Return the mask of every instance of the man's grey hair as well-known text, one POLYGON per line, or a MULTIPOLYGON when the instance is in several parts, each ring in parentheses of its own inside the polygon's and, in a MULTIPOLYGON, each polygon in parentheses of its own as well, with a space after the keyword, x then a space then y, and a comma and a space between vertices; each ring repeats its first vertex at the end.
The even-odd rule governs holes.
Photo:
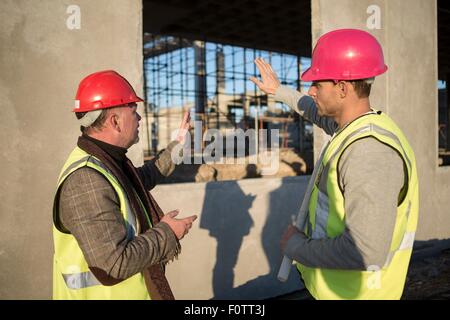
POLYGON ((86 130, 93 129, 98 129, 96 130, 103 128, 104 126, 105 121, 109 112, 109 108, 105 109, 95 110, 94 111, 86 112, 76 112, 76 116, 78 120, 81 127, 82 132, 86 132, 86 130))

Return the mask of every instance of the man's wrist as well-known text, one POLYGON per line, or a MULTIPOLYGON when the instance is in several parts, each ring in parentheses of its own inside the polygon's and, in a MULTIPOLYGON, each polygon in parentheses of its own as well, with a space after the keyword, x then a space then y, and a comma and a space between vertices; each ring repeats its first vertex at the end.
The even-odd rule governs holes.
POLYGON ((299 252, 306 242, 307 241, 307 237, 304 233, 300 232, 296 233, 294 233, 289 239, 286 244, 284 252, 285 255, 289 257, 289 258, 297 261, 298 259, 299 252))

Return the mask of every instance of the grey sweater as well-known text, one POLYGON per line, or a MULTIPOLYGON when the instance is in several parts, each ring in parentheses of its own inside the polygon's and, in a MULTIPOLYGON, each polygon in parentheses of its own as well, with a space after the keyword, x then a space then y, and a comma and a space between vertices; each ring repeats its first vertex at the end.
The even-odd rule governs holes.
MULTIPOLYGON (((389 251, 395 224, 399 194, 404 182, 404 172, 403 159, 391 148, 381 143, 377 140, 369 137, 358 141, 350 145, 343 153, 338 165, 341 174, 339 182, 343 189, 345 202, 345 229, 343 233, 335 238, 311 239, 303 234, 296 234, 289 239, 285 251, 287 256, 309 267, 332 269, 362 270, 382 268, 386 261, 389 251)), ((330 136, 338 129, 338 125, 332 118, 319 116, 313 99, 297 91, 281 85, 276 91, 275 99, 286 104, 305 118, 321 128, 330 136)))

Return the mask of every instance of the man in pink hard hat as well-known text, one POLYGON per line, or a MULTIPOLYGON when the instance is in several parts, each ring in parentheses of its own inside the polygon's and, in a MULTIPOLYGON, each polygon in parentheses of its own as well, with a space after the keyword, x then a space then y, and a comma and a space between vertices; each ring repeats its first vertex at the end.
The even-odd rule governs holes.
POLYGON ((281 239, 281 247, 284 254, 295 261, 305 285, 315 299, 399 299, 402 295, 416 231, 419 207, 418 182, 414 153, 405 136, 391 118, 371 106, 369 99, 372 84, 375 78, 387 71, 381 47, 375 37, 365 31, 353 29, 341 29, 324 34, 318 41, 313 51, 311 67, 302 74, 302 80, 312 83, 307 95, 281 85, 270 65, 260 58, 255 60, 263 80, 250 78, 262 91, 285 103, 302 116, 321 128, 331 137, 324 147, 312 175, 310 192, 303 197, 306 202, 305 220, 301 227, 289 226, 281 239))
POLYGON ((81 127, 82 134, 62 169, 58 181, 53 210, 53 235, 55 248, 53 270, 53 299, 174 299, 173 294, 164 273, 165 264, 176 257, 181 249, 179 242, 188 232, 197 216, 177 219, 178 209, 164 215, 149 191, 175 168, 171 158, 171 150, 179 143, 183 143, 189 124, 189 113, 185 114, 180 127, 180 134, 169 146, 154 159, 137 169, 126 156, 127 149, 137 142, 140 116, 137 112, 137 103, 142 102, 126 79, 115 71, 107 70, 94 73, 86 77, 80 82, 76 96, 74 111, 81 127))

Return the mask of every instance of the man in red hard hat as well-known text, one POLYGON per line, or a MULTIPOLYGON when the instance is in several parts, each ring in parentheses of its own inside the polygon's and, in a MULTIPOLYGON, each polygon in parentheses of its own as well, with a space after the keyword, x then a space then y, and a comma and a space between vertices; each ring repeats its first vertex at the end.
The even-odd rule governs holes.
POLYGON ((126 79, 113 70, 92 73, 81 81, 76 96, 74 112, 81 126, 82 134, 60 173, 53 211, 53 231, 55 250, 53 272, 53 299, 174 299, 173 295, 164 273, 164 264, 178 256, 181 248, 179 242, 188 232, 197 216, 177 219, 178 209, 164 215, 149 191, 162 179, 174 170, 174 164, 171 159, 171 151, 178 143, 182 143, 189 126, 189 114, 185 113, 177 140, 172 143, 152 161, 136 169, 126 155, 127 149, 137 142, 140 116, 137 112, 137 102, 142 102, 126 79))
POLYGON ((271 66, 261 59, 255 61, 263 80, 251 79, 261 90, 287 105, 325 131, 331 138, 325 145, 311 178, 311 191, 303 197, 307 205, 305 227, 300 230, 294 226, 288 227, 281 240, 282 251, 289 258, 295 260, 305 285, 315 299, 399 299, 402 295, 414 240, 419 211, 418 181, 414 153, 405 136, 391 118, 371 106, 369 96, 374 78, 386 72, 382 49, 376 38, 364 31, 353 29, 341 29, 324 34, 318 41, 313 51, 311 67, 302 74, 302 80, 312 83, 307 95, 281 85, 271 66))

